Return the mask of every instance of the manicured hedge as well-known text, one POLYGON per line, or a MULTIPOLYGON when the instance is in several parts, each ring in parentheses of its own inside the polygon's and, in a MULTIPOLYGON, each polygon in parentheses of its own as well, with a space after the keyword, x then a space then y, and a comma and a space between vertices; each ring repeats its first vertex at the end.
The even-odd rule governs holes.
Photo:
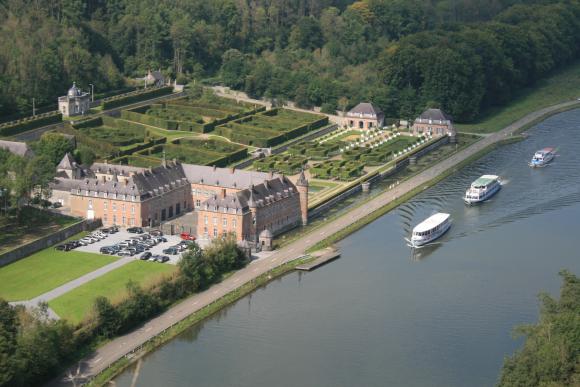
POLYGON ((14 135, 30 130, 57 123, 62 122, 62 114, 58 111, 41 114, 33 117, 26 118, 19 120, 8 122, 0 125, 0 136, 10 136, 14 135))
POLYGON ((165 87, 146 89, 142 89, 132 92, 112 97, 107 98, 102 101, 101 105, 104 110, 110 109, 138 102, 145 100, 167 95, 172 93, 173 89, 171 86, 163 86, 165 87))

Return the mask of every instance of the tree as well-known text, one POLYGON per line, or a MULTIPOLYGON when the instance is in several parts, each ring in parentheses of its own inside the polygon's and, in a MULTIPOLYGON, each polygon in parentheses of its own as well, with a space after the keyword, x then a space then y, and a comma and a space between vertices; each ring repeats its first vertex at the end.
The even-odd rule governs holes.
POLYGON ((290 34, 289 43, 292 48, 312 49, 321 47, 323 42, 322 38, 323 38, 319 22, 314 17, 304 17, 293 27, 290 34))
POLYGON ((222 57, 222 65, 220 71, 222 80, 225 84, 227 86, 234 88, 239 88, 243 86, 245 77, 247 73, 246 64, 244 56, 238 49, 230 49, 225 52, 222 57))
POLYGON ((0 386, 8 386, 15 375, 16 367, 16 361, 15 356, 17 345, 18 322, 16 313, 13 307, 8 304, 5 300, 0 299, 0 386))
POLYGON ((94 312, 98 327, 98 334, 105 338, 113 337, 119 330, 121 326, 121 316, 115 307, 113 307, 108 298, 100 296, 94 300, 94 312))
POLYGON ((35 153, 40 157, 45 156, 47 160, 49 160, 51 165, 55 168, 66 154, 74 151, 74 146, 70 139, 61 134, 48 132, 48 133, 43 134, 39 141, 34 146, 35 153))

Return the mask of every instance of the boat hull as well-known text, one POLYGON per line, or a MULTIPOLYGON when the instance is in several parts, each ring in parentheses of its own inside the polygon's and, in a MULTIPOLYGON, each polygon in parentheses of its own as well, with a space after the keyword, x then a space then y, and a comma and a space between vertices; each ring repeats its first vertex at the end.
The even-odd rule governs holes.
POLYGON ((438 239, 444 235, 450 228, 451 226, 451 221, 450 221, 446 223, 444 227, 439 230, 435 233, 431 234, 428 238, 423 238, 419 239, 415 238, 411 238, 410 243, 411 247, 415 247, 414 248, 423 246, 432 242, 438 239))
POLYGON ((480 203, 481 203, 489 199, 495 195, 501 188, 501 184, 497 183, 499 184, 494 185, 491 189, 486 192, 484 196, 482 196, 477 199, 471 198, 466 195, 465 197, 464 195, 464 202, 469 205, 480 203))

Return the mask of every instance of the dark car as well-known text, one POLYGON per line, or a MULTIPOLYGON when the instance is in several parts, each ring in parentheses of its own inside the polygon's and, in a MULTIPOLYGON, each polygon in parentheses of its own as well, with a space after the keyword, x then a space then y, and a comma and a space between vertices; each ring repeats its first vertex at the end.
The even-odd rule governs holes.
POLYGON ((143 233, 143 229, 140 227, 129 227, 131 228, 127 228, 127 232, 132 233, 141 234, 143 233))
POLYGON ((165 237, 161 236, 159 236, 155 238, 158 243, 162 242, 166 243, 168 241, 165 237))
POLYGON ((171 259, 167 256, 162 256, 160 260, 159 261, 159 262, 164 263, 169 261, 171 259))
POLYGON ((62 244, 57 246, 56 245, 55 250, 62 251, 69 251, 70 249, 70 247, 69 246, 65 244, 62 244))
POLYGON ((174 247, 170 247, 168 248, 167 248, 162 251, 164 253, 162 254, 177 255, 179 253, 178 249, 174 247))
POLYGON ((118 227, 116 226, 112 226, 110 227, 109 228, 109 233, 115 233, 119 231, 118 227))
POLYGON ((54 202, 51 207, 55 209, 58 208, 62 207, 62 204, 59 202, 54 202))
POLYGON ((148 233, 152 236, 163 236, 163 232, 159 230, 152 230, 148 233))
POLYGON ((139 257, 141 261, 142 260, 147 260, 152 257, 152 253, 150 252, 145 252, 139 257))

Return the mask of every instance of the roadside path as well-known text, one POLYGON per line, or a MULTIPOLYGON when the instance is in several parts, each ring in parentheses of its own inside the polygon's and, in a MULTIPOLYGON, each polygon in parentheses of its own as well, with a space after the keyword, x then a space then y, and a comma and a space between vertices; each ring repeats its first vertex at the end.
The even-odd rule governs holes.
POLYGON ((394 188, 379 195, 370 201, 315 229, 301 238, 274 252, 268 257, 255 261, 243 269, 235 273, 222 282, 201 293, 192 296, 155 318, 146 323, 139 329, 115 339, 98 349, 69 370, 66 374, 50 383, 49 386, 70 386, 85 382, 105 369, 114 362, 131 352, 175 323, 196 312, 240 286, 278 266, 296 259, 306 250, 327 237, 345 228, 419 186, 428 182, 438 175, 457 166, 461 162, 474 155, 488 146, 507 138, 519 129, 550 113, 576 105, 580 107, 580 101, 570 101, 542 109, 529 114, 500 131, 488 136, 428 169, 403 182, 394 188), (71 380, 70 375, 74 375, 75 383, 71 380))

